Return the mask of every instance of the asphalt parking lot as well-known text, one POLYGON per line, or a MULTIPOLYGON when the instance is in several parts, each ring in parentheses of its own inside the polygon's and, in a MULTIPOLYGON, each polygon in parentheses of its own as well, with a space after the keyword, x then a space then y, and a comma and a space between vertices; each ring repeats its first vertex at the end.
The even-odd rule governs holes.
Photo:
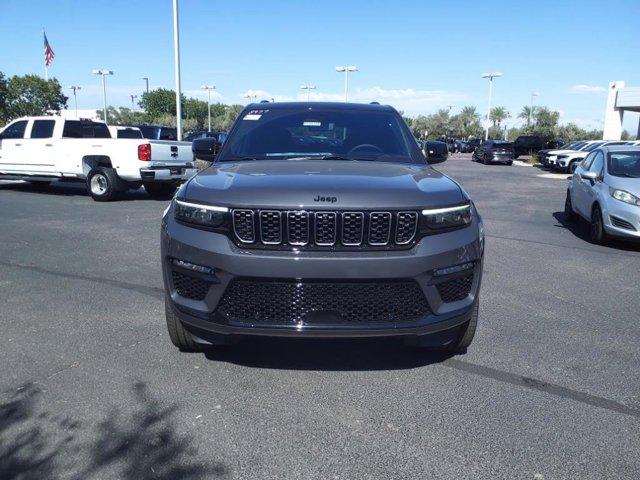
POLYGON ((23 183, 0 182, 0 338, 0 478, 148 479, 207 478, 314 478, 629 479, 640 478, 640 341, 638 281, 640 246, 624 244, 602 247, 588 244, 585 228, 564 226, 562 214, 566 181, 562 176, 541 178, 537 167, 479 165, 464 155, 437 167, 461 182, 474 199, 486 223, 487 245, 478 334, 467 355, 447 358, 408 349, 393 341, 249 341, 208 354, 181 354, 170 344, 165 327, 159 253, 159 222, 167 202, 150 200, 140 190, 115 203, 94 203, 80 186, 59 184, 41 193, 23 183))

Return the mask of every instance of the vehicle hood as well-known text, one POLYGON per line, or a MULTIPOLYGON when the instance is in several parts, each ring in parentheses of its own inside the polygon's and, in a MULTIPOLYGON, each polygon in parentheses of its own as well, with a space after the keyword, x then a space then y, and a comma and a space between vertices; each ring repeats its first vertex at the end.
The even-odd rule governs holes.
POLYGON ((429 166, 367 161, 315 160, 267 160, 215 163, 191 179, 183 193, 185 200, 235 207, 342 209, 409 208, 434 207, 459 204, 467 199, 460 187, 451 179, 429 166))
POLYGON ((560 155, 569 158, 584 158, 591 152, 581 151, 566 151, 560 155))
POLYGON ((606 179, 606 183, 609 187, 626 191, 640 198, 640 178, 633 178, 619 177, 607 174, 606 179))
POLYGON ((568 154, 578 152, 575 150, 558 149, 556 150, 549 150, 545 152, 549 155, 551 155, 568 154))

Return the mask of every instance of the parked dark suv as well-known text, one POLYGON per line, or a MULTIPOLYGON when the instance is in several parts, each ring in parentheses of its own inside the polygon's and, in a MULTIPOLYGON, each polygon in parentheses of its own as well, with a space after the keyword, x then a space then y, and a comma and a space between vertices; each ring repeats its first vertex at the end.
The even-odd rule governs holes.
POLYGON ((514 157, 513 146, 511 142, 500 140, 487 140, 473 152, 472 160, 486 164, 495 163, 500 163, 508 165, 512 165, 514 157))
POLYGON ((517 158, 522 155, 526 155, 531 154, 537 152, 545 147, 545 143, 543 139, 539 136, 534 135, 518 136, 513 143, 513 147, 515 158, 517 158))
POLYGON ((464 190, 451 179, 429 166, 401 116, 389 106, 337 103, 274 103, 249 105, 237 119, 213 164, 183 184, 162 219, 161 255, 166 297, 166 320, 171 341, 182 350, 194 350, 231 341, 243 335, 302 337, 350 337, 399 336, 416 345, 439 347, 462 353, 471 342, 476 328, 483 259, 484 237, 481 218, 464 190))

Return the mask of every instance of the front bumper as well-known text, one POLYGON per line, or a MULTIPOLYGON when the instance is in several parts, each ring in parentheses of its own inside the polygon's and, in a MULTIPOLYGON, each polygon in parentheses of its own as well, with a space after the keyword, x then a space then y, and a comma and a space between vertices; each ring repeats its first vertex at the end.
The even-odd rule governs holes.
POLYGON ((612 197, 608 197, 601 202, 603 205, 603 221, 606 231, 610 234, 619 237, 623 237, 629 239, 640 240, 640 206, 633 205, 617 200, 612 197))
POLYGON ((252 250, 239 248, 225 235, 192 228, 175 222, 170 211, 163 221, 161 243, 163 277, 169 303, 186 328, 199 338, 206 338, 206 334, 229 335, 252 335, 316 337, 420 336, 452 329, 468 321, 478 297, 481 282, 483 257, 479 240, 477 219, 468 227, 460 230, 426 237, 409 250, 389 251, 286 251, 252 250), (416 281, 429 306, 429 313, 407 322, 369 323, 365 321, 354 323, 331 322, 324 324, 321 320, 309 325, 303 321, 293 324, 284 322, 280 325, 237 322, 220 314, 217 309, 229 284, 240 277, 273 281, 283 279, 296 280, 325 281, 336 280, 356 282, 406 280, 416 281), (213 279, 203 299, 195 300, 181 296, 174 284, 173 273, 177 267, 172 263, 173 258, 214 269, 213 279), (461 264, 472 261, 474 267, 463 274, 472 276, 471 286, 466 297, 444 302, 436 283, 462 275, 456 274, 435 278, 433 270, 461 264))

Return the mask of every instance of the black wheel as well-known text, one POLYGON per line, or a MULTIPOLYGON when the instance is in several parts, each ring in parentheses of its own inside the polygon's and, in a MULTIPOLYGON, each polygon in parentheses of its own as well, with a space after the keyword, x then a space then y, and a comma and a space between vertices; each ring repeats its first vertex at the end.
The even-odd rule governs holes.
POLYGON ((593 209, 591 218, 590 233, 590 239, 592 243, 602 245, 606 244, 608 240, 608 237, 604 227, 600 206, 596 204, 593 209))
POLYGON ((508 166, 512 166, 513 165, 513 161, 508 161, 507 164, 508 166))
POLYGON ((571 162, 567 169, 569 173, 573 174, 577 168, 578 164, 578 162, 576 161, 572 162, 571 162))
POLYGON ((49 187, 51 182, 49 181, 33 180, 29 180, 28 183, 30 183, 33 188, 37 190, 41 190, 45 189, 49 187))
POLYGON ((445 351, 449 353, 460 354, 466 353, 467 349, 471 344, 474 338, 477 326, 479 311, 479 297, 475 302, 470 320, 464 325, 460 329, 457 339, 445 348, 445 351))
POLYGON ((574 222, 577 220, 577 216, 575 212, 573 210, 570 192, 567 190, 564 209, 564 220, 570 223, 574 222))
POLYGON ((201 350, 200 346, 194 341, 191 335, 183 326, 181 322, 174 312, 169 300, 165 295, 165 313, 168 332, 172 343, 183 352, 196 352, 201 350))
POLYGON ((145 183, 143 184, 146 191, 152 198, 165 199, 172 197, 177 189, 178 185, 172 182, 173 183, 145 183))
POLYGON ((122 182, 114 169, 106 167, 98 167, 91 170, 87 177, 87 187, 90 194, 95 201, 109 201, 115 198, 119 192, 123 189, 121 184, 122 182))

